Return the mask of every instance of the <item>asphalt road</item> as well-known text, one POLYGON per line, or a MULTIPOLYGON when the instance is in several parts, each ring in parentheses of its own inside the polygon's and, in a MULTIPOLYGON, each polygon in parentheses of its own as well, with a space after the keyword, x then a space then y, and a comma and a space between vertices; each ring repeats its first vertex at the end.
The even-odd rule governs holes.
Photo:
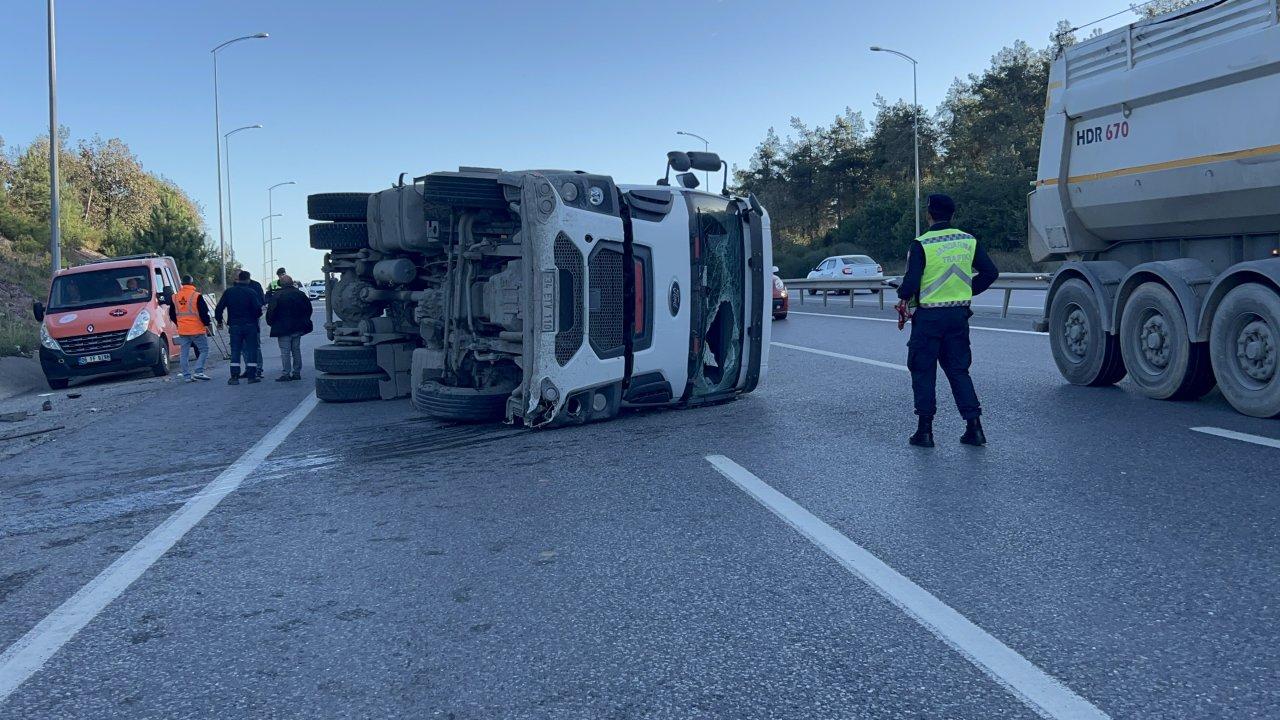
POLYGON ((1052 366, 1045 336, 1027 333, 1027 318, 975 317, 975 372, 991 446, 977 450, 956 444, 963 425, 952 412, 938 417, 938 448, 926 452, 904 444, 913 426, 902 333, 874 309, 806 306, 775 325, 770 374, 760 392, 720 407, 631 415, 605 424, 546 432, 444 425, 421 418, 404 401, 310 407, 308 383, 157 383, 135 402, 103 402, 91 419, 0 463, 0 650, 0 718, 1034 718, 1267 718, 1280 716, 1280 554, 1276 460, 1280 449, 1192 430, 1205 427, 1276 438, 1280 424, 1237 416, 1216 393, 1195 404, 1146 401, 1127 387, 1084 389, 1065 385, 1052 366), (137 580, 116 589, 104 581, 131 573, 137 580))

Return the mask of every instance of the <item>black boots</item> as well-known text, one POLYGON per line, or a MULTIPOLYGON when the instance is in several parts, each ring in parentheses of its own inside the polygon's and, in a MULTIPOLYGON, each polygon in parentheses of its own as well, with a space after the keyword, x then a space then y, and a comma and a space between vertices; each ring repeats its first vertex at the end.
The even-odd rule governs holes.
MULTIPOLYGON (((917 431, 909 439, 909 444, 913 446, 930 448, 935 446, 932 425, 932 417, 920 416, 918 420, 917 431)), ((980 447, 985 445, 987 441, 979 418, 974 418, 966 421, 966 429, 959 441, 963 444, 980 447)))
POLYGON ((981 423, 980 418, 972 418, 967 421, 966 429, 960 440, 962 444, 981 447, 987 443, 981 423))
POLYGON ((931 448, 935 446, 932 429, 932 417, 920 416, 918 419, 918 427, 916 433, 909 438, 909 444, 913 446, 931 448))

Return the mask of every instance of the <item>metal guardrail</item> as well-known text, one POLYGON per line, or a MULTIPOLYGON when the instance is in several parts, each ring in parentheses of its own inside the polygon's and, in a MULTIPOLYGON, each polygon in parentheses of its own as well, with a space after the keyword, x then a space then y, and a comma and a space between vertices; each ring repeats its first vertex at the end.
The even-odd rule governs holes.
MULTIPOLYGON (((857 279, 841 280, 793 279, 783 281, 789 292, 797 290, 801 305, 805 304, 807 290, 820 291, 824 307, 828 304, 828 296, 833 292, 849 292, 849 305, 853 308, 855 296, 853 290, 870 290, 878 295, 880 309, 884 309, 886 295, 897 288, 901 281, 901 276, 887 277, 882 280, 863 280, 857 279)), ((1004 292, 1002 311, 1001 317, 1007 317, 1012 292, 1016 290, 1047 290, 1052 277, 1052 273, 1002 273, 990 289, 1004 292)))

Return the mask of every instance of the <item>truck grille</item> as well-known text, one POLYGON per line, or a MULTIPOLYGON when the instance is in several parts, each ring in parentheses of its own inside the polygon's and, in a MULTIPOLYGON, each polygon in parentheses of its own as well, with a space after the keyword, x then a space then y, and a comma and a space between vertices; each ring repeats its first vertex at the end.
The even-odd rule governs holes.
POLYGON ((65 353, 75 355, 90 354, 114 350, 123 345, 127 334, 127 330, 116 331, 75 336, 59 339, 58 342, 65 353))
MULTIPOLYGON (((583 257, 580 251, 564 233, 559 233, 554 245, 555 264, 560 271, 562 280, 567 275, 571 284, 572 308, 572 324, 568 327, 562 327, 555 335, 555 352, 557 361, 562 367, 569 361, 582 345, 584 335, 583 322, 583 275, 585 270, 583 257)), ((567 314, 562 307, 561 314, 567 314)))
POLYGON ((601 358, 616 357, 624 351, 624 301, 623 254, 610 248, 600 247, 591 255, 589 266, 590 305, 589 310, 589 340, 594 351, 601 358))

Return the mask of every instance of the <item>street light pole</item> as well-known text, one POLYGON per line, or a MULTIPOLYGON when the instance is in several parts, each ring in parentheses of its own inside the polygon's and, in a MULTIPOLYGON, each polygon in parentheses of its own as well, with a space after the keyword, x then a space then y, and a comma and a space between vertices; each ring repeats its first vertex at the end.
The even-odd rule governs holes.
POLYGON ((50 148, 49 153, 50 181, 50 246, 52 270, 55 274, 60 268, 61 263, 60 242, 60 196, 58 158, 60 146, 60 139, 58 133, 56 88, 56 51, 55 6, 54 0, 48 0, 47 5, 49 103, 50 148))
MULTIPOLYGON (((709 151, 709 141, 705 138, 694 133, 683 131, 676 131, 676 134, 688 136, 696 138, 704 142, 704 151, 709 151)), ((709 182, 709 172, 704 170, 704 181, 708 188, 708 192, 710 187, 709 182)))
POLYGON ((913 124, 914 157, 915 173, 915 220, 917 237, 921 235, 921 223, 920 219, 921 195, 918 122, 919 118, 918 87, 917 76, 918 62, 912 57, 899 51, 873 46, 869 49, 874 52, 887 52, 906 59, 912 64, 913 76, 913 111, 914 115, 913 124))
MULTIPOLYGON (((270 259, 274 261, 274 242, 275 238, 273 228, 273 218, 278 215, 273 213, 273 204, 272 193, 275 188, 287 185, 295 185, 296 181, 286 181, 273 185, 268 188, 269 202, 268 229, 269 233, 271 253, 270 259)), ((264 273, 264 279, 268 278, 268 273, 264 273)))
POLYGON ((239 37, 222 43, 210 50, 213 57, 213 77, 215 116, 215 153, 217 165, 219 228, 219 244, 220 276, 223 291, 227 288, 226 267, 226 246, 224 233, 222 191, 223 186, 222 175, 222 135, 220 129, 220 110, 218 90, 218 51, 229 45, 243 40, 254 39, 266 39, 269 33, 261 32, 256 34, 239 37))
POLYGON ((263 278, 265 279, 267 275, 268 260, 267 253, 267 245, 266 222, 271 218, 281 214, 273 214, 275 215, 263 216, 260 221, 260 227, 262 244, 263 260, 263 278))
MULTIPOLYGON (((245 130, 262 128, 261 123, 237 128, 223 135, 223 142, 226 166, 227 210, 227 248, 229 257, 234 260, 234 223, 232 189, 232 175, 230 159, 230 151, 229 138, 235 134, 245 130)), ((224 258, 224 268, 226 263, 224 258)))

